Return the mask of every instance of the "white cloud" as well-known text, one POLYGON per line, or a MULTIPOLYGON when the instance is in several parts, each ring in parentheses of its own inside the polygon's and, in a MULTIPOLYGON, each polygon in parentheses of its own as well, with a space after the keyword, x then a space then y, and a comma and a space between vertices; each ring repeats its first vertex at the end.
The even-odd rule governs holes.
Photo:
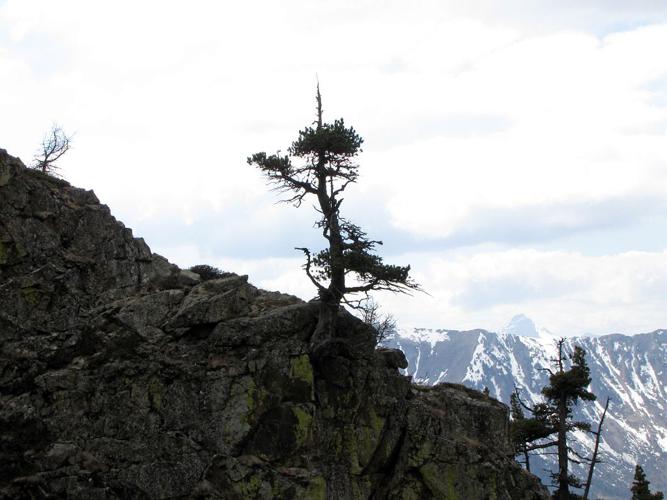
MULTIPOLYGON (((667 43, 667 25, 642 29, 600 40, 590 35, 562 34, 526 39, 496 52, 459 77, 439 79, 444 88, 433 102, 447 120, 447 110, 491 113, 507 117, 507 129, 468 137, 438 136, 397 146, 371 155, 369 162, 374 171, 368 182, 392 194, 390 206, 395 222, 405 229, 432 236, 447 236, 457 231, 478 211, 547 205, 582 205, 631 196, 667 196, 667 107, 652 106, 646 84, 667 77, 667 62, 655 52, 654 47, 667 43)), ((558 224, 559 213, 554 213, 554 222, 558 224)))
MULTIPOLYGON (((557 335, 605 334, 618 332, 629 334, 646 332, 667 326, 667 252, 630 252, 601 256, 586 256, 575 252, 525 250, 483 251, 452 253, 445 256, 425 253, 414 253, 396 257, 392 262, 412 264, 415 278, 429 294, 416 293, 412 296, 382 293, 377 296, 385 311, 393 313, 400 325, 437 328, 464 329, 484 328, 497 331, 514 315, 522 313, 557 335)), ((206 263, 249 276, 252 283, 262 288, 293 294, 307 300, 315 295, 314 287, 309 283, 301 268, 302 258, 229 259, 201 253, 197 246, 153 249, 169 255, 182 266, 206 263)))
POLYGON ((560 332, 640 331, 665 326, 665 302, 650 290, 664 290, 664 253, 640 251, 656 248, 667 197, 667 62, 660 49, 667 45, 667 8, 659 1, 549 2, 422 2, 408 7, 404 2, 238 2, 120 1, 112 2, 9 0, 0 4, 0 134, 5 148, 29 161, 34 147, 53 120, 77 135, 62 171, 74 184, 93 189, 129 225, 152 233, 148 243, 179 264, 208 263, 249 274, 260 285, 309 296, 298 258, 278 258, 303 238, 310 242, 310 217, 274 205, 261 176, 244 163, 253 151, 286 149, 298 129, 312 121, 315 72, 320 74, 328 118, 342 116, 366 138, 360 183, 350 190, 347 205, 362 215, 381 214, 380 228, 414 242, 414 254, 396 257, 396 263, 409 262, 433 297, 386 297, 387 305, 404 322, 447 327, 500 326, 519 311, 560 332), (588 258, 567 247, 567 236, 649 223, 656 229, 642 228, 643 239, 625 245, 640 252, 588 258), (489 242, 504 245, 502 250, 484 253, 476 247, 459 253, 426 254, 426 243, 442 239, 448 248, 489 242), (557 253, 506 247, 554 241, 564 245, 557 253))
POLYGON ((397 310, 403 322, 420 326, 466 329, 479 328, 499 329, 515 314, 524 313, 541 325, 560 335, 621 332, 634 333, 653 330, 667 323, 667 252, 632 252, 603 256, 587 256, 572 252, 526 250, 489 251, 447 256, 410 256, 424 286, 432 296, 431 300, 384 296, 383 300, 391 310, 397 310))

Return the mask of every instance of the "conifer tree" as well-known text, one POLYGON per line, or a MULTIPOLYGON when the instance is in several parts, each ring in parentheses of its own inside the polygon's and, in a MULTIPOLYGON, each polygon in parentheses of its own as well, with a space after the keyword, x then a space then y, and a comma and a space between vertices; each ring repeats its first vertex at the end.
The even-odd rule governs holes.
MULTIPOLYGON (((570 493, 570 486, 580 488, 584 486, 581 481, 569 472, 570 452, 580 460, 592 462, 588 482, 591 482, 593 464, 599 462, 596 452, 591 460, 580 456, 568 445, 568 432, 577 429, 590 431, 590 423, 573 421, 572 410, 579 400, 593 401, 597 397, 586 389, 591 381, 590 372, 585 359, 585 351, 577 345, 568 357, 564 351, 565 339, 560 339, 557 343, 557 356, 552 360, 554 369, 546 368, 549 373, 549 384, 541 390, 546 400, 531 407, 521 400, 518 390, 511 396, 510 409, 512 420, 510 424, 510 433, 515 449, 515 454, 522 455, 527 469, 530 471, 529 452, 556 447, 558 457, 558 472, 551 474, 557 488, 553 497, 559 500, 568 500, 579 497, 570 493), (523 410, 527 410, 530 416, 526 416, 523 410), (547 439, 555 434, 555 438, 547 439)), ((597 436, 600 436, 604 414, 598 427, 597 436)), ((586 494, 590 488, 590 484, 586 484, 586 494)))
POLYGON ((522 401, 518 388, 510 397, 510 434, 515 454, 523 456, 523 462, 530 472, 530 452, 556 447, 558 458, 558 472, 551 474, 557 488, 553 498, 561 500, 579 498, 588 499, 595 465, 600 462, 598 456, 600 440, 604 421, 610 401, 608 397, 595 432, 591 430, 591 423, 572 421, 572 410, 579 400, 593 401, 597 397, 586 389, 591 381, 590 372, 585 359, 585 351, 577 345, 569 356, 564 353, 564 338, 557 342, 557 356, 553 359, 554 369, 545 368, 549 373, 549 384, 541 390, 546 400, 531 407, 522 401), (583 457, 568 445, 568 433, 576 428, 590 432, 595 436, 595 444, 592 457, 583 457), (569 472, 569 461, 590 464, 585 484, 569 472), (570 492, 570 487, 584 488, 583 497, 570 492), (556 437, 548 440, 554 433, 556 437))
POLYGON ((321 307, 318 325, 312 340, 316 343, 334 336, 336 320, 341 302, 355 306, 355 302, 348 299, 348 295, 361 294, 365 296, 373 290, 386 290, 406 293, 420 288, 409 276, 410 267, 385 264, 382 258, 374 253, 375 247, 383 242, 369 239, 362 229, 341 215, 342 194, 349 185, 357 181, 359 165, 355 163, 355 157, 360 153, 363 140, 353 127, 347 127, 342 118, 328 124, 323 121, 322 100, 318 84, 316 96, 317 112, 315 125, 305 127, 289 148, 288 155, 257 153, 248 158, 248 163, 257 167, 278 190, 289 194, 284 201, 300 206, 305 199, 312 198, 317 201, 316 209, 320 216, 316 223, 326 241, 324 250, 313 252, 307 248, 296 248, 303 252, 306 260, 303 266, 306 274, 317 290, 321 307))
POLYGON ((528 442, 523 427, 526 420, 519 398, 516 392, 510 396, 510 414, 511 418, 510 425, 510 438, 514 447, 515 455, 522 454, 524 457, 524 463, 528 471, 530 471, 530 462, 527 448, 528 442))
POLYGON ((643 468, 637 463, 635 470, 635 474, 631 489, 632 495, 631 500, 663 500, 665 495, 661 492, 652 493, 649 488, 650 483, 646 478, 643 468))
POLYGON ((572 498, 569 487, 582 487, 581 482, 574 476, 569 473, 570 451, 567 441, 568 432, 575 429, 590 430, 590 424, 585 422, 576 422, 572 420, 572 410, 579 400, 593 401, 597 397, 587 389, 591 381, 590 372, 585 359, 585 352, 580 346, 575 346, 573 353, 569 356, 570 368, 566 368, 567 357, 564 352, 564 339, 560 339, 557 343, 557 357, 553 360, 554 370, 549 369, 549 384, 542 389, 542 393, 546 398, 551 421, 557 435, 556 440, 558 459, 558 472, 553 475, 557 488, 554 497, 560 500, 568 500, 572 498))
POLYGON ((510 427, 510 436, 515 451, 515 455, 522 455, 527 470, 530 471, 530 452, 540 449, 550 447, 556 445, 555 441, 544 442, 542 440, 553 434, 555 430, 549 418, 549 409, 547 405, 543 403, 538 404, 531 408, 524 403, 520 398, 518 389, 511 395, 510 402, 510 414, 511 418, 510 427), (524 409, 531 415, 528 416, 524 413, 524 409))

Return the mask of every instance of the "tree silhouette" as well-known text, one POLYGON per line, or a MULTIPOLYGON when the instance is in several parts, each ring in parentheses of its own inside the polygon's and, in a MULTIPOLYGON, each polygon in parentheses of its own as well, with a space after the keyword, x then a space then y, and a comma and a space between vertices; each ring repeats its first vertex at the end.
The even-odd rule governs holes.
POLYGON ((54 124, 49 132, 45 135, 39 148, 33 159, 32 168, 39 170, 44 173, 49 173, 54 175, 58 169, 56 162, 70 149, 72 137, 67 135, 60 126, 54 124))
POLYGON ((592 434, 595 435, 595 441, 593 453, 590 461, 588 473, 583 496, 582 495, 583 500, 587 500, 588 499, 592 482, 595 465, 601 462, 597 457, 599 452, 600 440, 603 428, 604 421, 609 407, 610 399, 608 396, 598 424, 597 431, 592 431, 592 434))
POLYGON ((299 207, 308 196, 317 200, 316 209, 320 216, 316 223, 326 241, 326 248, 313 253, 309 248, 297 247, 304 253, 306 261, 303 267, 308 277, 317 290, 321 306, 319 320, 312 342, 317 342, 334 336, 336 320, 341 302, 356 305, 346 297, 355 294, 366 295, 373 290, 386 290, 406 293, 420 288, 409 276, 410 266, 400 266, 385 264, 382 258, 374 253, 375 247, 383 242, 369 239, 363 230, 341 215, 342 194, 349 185, 357 181, 359 165, 353 160, 361 151, 363 140, 352 127, 347 127, 342 118, 330 123, 322 122, 322 100, 318 83, 316 95, 317 119, 313 126, 308 126, 299 132, 298 139, 288 148, 288 155, 257 153, 248 158, 248 163, 257 167, 277 190, 289 194, 285 201, 299 207))
POLYGON ((635 470, 635 474, 631 489, 632 495, 631 500, 663 500, 665 495, 661 492, 652 493, 649 488, 650 483, 646 478, 643 468, 637 463, 635 470))
POLYGON ((222 278, 230 274, 223 271, 216 267, 204 264, 196 265, 189 268, 188 270, 195 273, 199 275, 202 281, 205 281, 222 278))
POLYGON ((515 451, 515 455, 522 455, 527 470, 530 471, 530 452, 556 445, 555 441, 544 442, 543 439, 548 437, 556 431, 549 417, 549 409, 547 403, 541 403, 531 407, 527 406, 520 398, 518 389, 510 396, 510 413, 511 417, 510 426, 510 437, 515 451), (528 416, 524 413, 524 409, 528 412, 528 416))
POLYGON ((556 447, 558 459, 558 472, 551 474, 556 488, 554 499, 565 500, 582 497, 570 493, 570 487, 585 488, 584 498, 588 498, 595 464, 600 462, 597 456, 602 427, 609 403, 607 402, 597 428, 594 454, 591 458, 579 455, 568 443, 568 433, 577 429, 591 432, 591 425, 587 422, 573 421, 572 416, 573 407, 581 400, 592 401, 596 399, 595 395, 587 390, 591 380, 583 349, 577 345, 569 356, 564 352, 564 338, 556 342, 557 352, 556 357, 552 360, 553 368, 545 368, 549 373, 549 384, 541 389, 545 400, 533 406, 528 406, 521 399, 517 388, 511 397, 510 408, 512 420, 510 424, 510 434, 516 455, 522 455, 526 468, 530 470, 529 453, 556 447), (589 463, 589 470, 586 483, 582 483, 578 478, 569 472, 569 462, 589 463), (524 410, 528 412, 528 416, 524 414, 524 410))
POLYGON ((569 486, 582 487, 581 481, 569 473, 569 463, 571 459, 568 453, 574 451, 568 446, 567 439, 568 432, 575 429, 590 431, 590 424, 585 422, 577 422, 572 420, 572 408, 580 400, 594 401, 597 397, 586 389, 591 381, 590 372, 585 359, 585 352, 580 346, 575 346, 573 353, 569 356, 570 364, 569 370, 565 366, 567 358, 563 351, 565 339, 559 339, 557 343, 557 356, 553 361, 555 370, 549 369, 549 384, 542 389, 542 394, 546 397, 551 421, 557 435, 556 442, 558 457, 558 473, 553 475, 557 488, 554 497, 560 500, 567 500, 571 498, 569 486))
POLYGON ((395 333, 397 324, 394 316, 390 313, 382 313, 380 305, 376 302, 374 298, 370 296, 359 303, 358 309, 361 314, 361 319, 367 324, 373 327, 376 332, 376 343, 380 345, 389 335, 395 333))

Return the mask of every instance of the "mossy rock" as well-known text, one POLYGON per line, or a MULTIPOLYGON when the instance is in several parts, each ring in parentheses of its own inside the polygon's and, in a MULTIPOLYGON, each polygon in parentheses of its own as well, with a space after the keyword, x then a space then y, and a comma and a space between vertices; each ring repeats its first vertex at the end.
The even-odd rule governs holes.
POLYGON ((156 377, 152 377, 148 382, 147 391, 149 400, 151 407, 157 411, 159 411, 162 409, 163 401, 163 392, 164 392, 162 384, 156 377))
POLYGON ((262 415, 247 445, 248 452, 259 456, 266 460, 272 460, 284 458, 297 452, 311 440, 312 432, 312 410, 302 405, 283 405, 269 410, 262 415))
POLYGON ((250 474, 234 485, 234 489, 241 495, 241 498, 269 498, 272 496, 271 492, 271 488, 268 482, 264 481, 259 474, 250 474))
POLYGON ((302 496, 298 497, 304 500, 326 500, 326 480, 321 476, 317 476, 312 478, 309 483, 302 496))
POLYGON ((452 467, 448 466, 443 469, 432 463, 428 463, 423 465, 419 468, 419 472, 426 486, 436 498, 447 500, 464 500, 459 494, 459 489, 456 483, 457 476, 456 472, 452 467))
POLYGON ((10 265, 14 263, 27 255, 27 253, 23 249, 19 247, 11 240, 0 240, 0 266, 6 265, 10 265))
POLYGON ((28 286, 21 288, 21 294, 25 303, 32 307, 34 307, 39 303, 40 299, 40 293, 35 286, 28 286))
POLYGON ((310 402, 314 400, 314 379, 313 368, 310 362, 309 356, 306 354, 290 358, 289 379, 284 389, 286 399, 298 402, 310 402))
POLYGON ((377 415, 373 407, 368 407, 365 417, 365 422, 359 428, 357 436, 357 456, 360 467, 365 467, 373 457, 380 443, 385 422, 385 419, 377 415))

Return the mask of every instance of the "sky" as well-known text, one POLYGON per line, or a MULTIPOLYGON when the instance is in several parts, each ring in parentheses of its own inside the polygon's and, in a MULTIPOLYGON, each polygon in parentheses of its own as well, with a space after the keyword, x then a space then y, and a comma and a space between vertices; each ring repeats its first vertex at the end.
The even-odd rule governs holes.
POLYGON ((0 0, 0 146, 29 164, 45 132, 55 123, 73 136, 73 148, 61 161, 61 174, 74 185, 93 190, 112 212, 157 252, 183 267, 204 263, 249 276, 254 285, 311 299, 316 292, 305 276, 297 246, 322 247, 313 226, 317 214, 308 203, 299 208, 280 203, 259 172, 245 163, 252 152, 286 150, 299 131, 315 119, 315 83, 321 84, 325 121, 342 117, 365 138, 358 183, 347 189, 342 213, 384 243, 379 252, 388 263, 412 265, 412 274, 429 294, 375 296, 378 303, 404 327, 499 330, 517 313, 558 335, 649 332, 667 325, 667 4, 661 0, 416 1, 180 1, 0 0))

